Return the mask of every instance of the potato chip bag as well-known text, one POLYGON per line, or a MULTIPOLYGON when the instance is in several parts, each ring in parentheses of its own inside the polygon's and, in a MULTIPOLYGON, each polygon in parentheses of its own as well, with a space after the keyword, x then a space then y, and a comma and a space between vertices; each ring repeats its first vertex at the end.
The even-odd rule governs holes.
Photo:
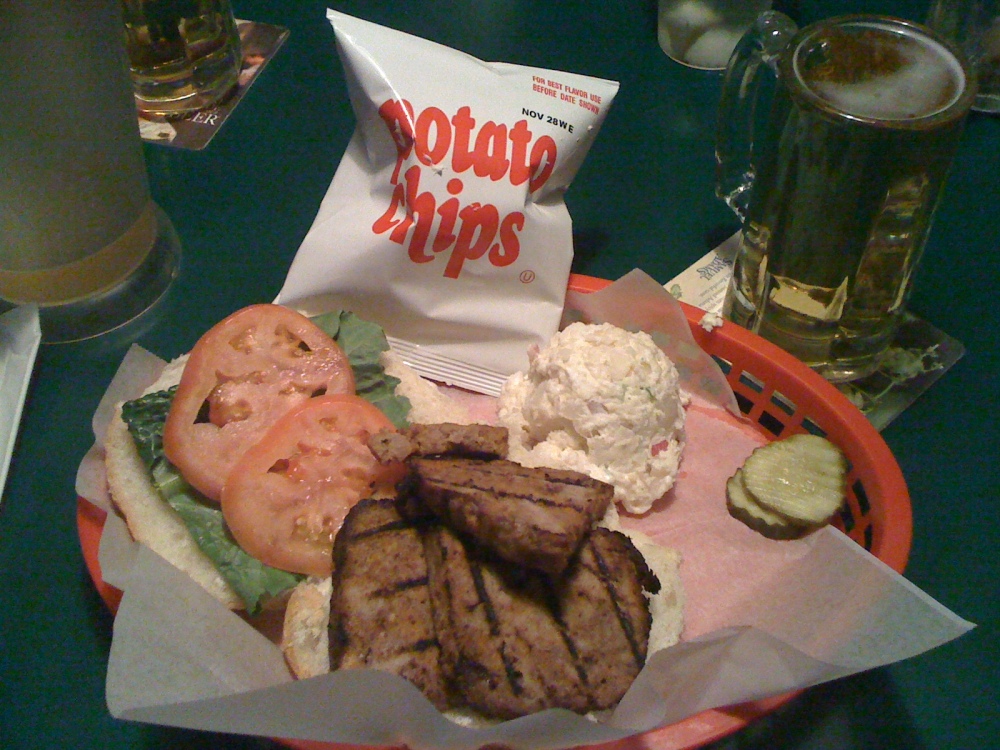
POLYGON ((528 346, 546 341, 558 329, 573 253, 571 220, 563 197, 599 130, 617 89, 617 82, 512 64, 486 62, 441 45, 329 10, 357 126, 311 228, 298 251, 276 301, 311 315, 340 307, 382 324, 395 348, 402 348, 413 367, 434 378, 435 362, 456 360, 466 365, 448 378, 451 383, 494 394, 505 376, 525 366, 528 346))

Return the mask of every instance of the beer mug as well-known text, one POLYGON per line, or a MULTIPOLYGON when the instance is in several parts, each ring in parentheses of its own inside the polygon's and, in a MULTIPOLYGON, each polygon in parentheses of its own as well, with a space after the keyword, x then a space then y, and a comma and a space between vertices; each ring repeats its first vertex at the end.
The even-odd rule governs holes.
POLYGON ((792 353, 832 382, 850 381, 875 372, 898 327, 936 208, 976 90, 975 82, 955 48, 927 28, 900 19, 857 14, 824 20, 799 30, 788 17, 771 10, 760 17, 735 50, 724 77, 717 133, 717 192, 744 222, 723 312, 725 318, 750 329, 792 353), (774 83, 771 106, 761 130, 754 128, 761 84, 774 83))

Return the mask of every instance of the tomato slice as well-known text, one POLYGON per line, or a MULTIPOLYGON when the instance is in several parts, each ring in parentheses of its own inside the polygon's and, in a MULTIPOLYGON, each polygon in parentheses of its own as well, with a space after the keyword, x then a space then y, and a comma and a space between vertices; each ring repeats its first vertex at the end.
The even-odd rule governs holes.
POLYGON ((375 406, 355 395, 332 395, 311 399, 281 417, 256 445, 247 450, 235 466, 223 488, 221 498, 223 516, 237 542, 249 554, 268 565, 287 571, 323 576, 332 574, 332 542, 350 508, 377 489, 390 486, 403 477, 403 465, 381 466, 366 444, 369 436, 383 429, 395 429, 389 419, 375 406))
POLYGON ((324 394, 354 393, 355 383, 349 360, 337 343, 305 316, 279 305, 261 304, 240 309, 207 331, 192 348, 164 427, 163 446, 166 455, 188 482, 209 498, 218 501, 225 480, 233 466, 250 446, 257 442, 280 416, 305 400, 324 394))

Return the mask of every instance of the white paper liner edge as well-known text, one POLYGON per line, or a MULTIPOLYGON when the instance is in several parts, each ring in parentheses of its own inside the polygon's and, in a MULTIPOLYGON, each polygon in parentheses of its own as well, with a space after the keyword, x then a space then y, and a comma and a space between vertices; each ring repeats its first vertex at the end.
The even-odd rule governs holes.
POLYGON ((37 306, 27 305, 15 308, 0 316, 0 503, 17 437, 24 404, 27 394, 41 337, 39 314, 37 306))

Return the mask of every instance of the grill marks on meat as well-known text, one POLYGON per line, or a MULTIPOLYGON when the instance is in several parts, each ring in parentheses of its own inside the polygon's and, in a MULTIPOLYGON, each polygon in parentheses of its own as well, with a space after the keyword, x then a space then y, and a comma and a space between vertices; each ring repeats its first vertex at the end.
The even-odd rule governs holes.
POLYGON ((626 535, 599 528, 588 537, 576 561, 563 577, 555 578, 499 560, 445 526, 438 526, 425 535, 433 613, 445 675, 453 690, 470 707, 493 717, 512 718, 555 706, 581 712, 611 708, 619 701, 645 663, 651 619, 642 588, 658 588, 658 583, 626 535))
POLYGON ((420 498, 420 502, 459 531, 464 532, 510 561, 559 576, 594 524, 604 515, 613 498, 613 487, 577 472, 543 468, 527 468, 504 459, 509 434, 503 426, 442 424, 415 425, 400 433, 381 432, 368 443, 381 462, 406 460, 411 474, 405 491, 420 498))
POLYGON ((654 595, 659 591, 660 583, 629 539, 619 532, 598 528, 590 534, 573 566, 555 585, 558 618, 572 646, 579 669, 584 675, 591 708, 599 710, 614 707, 645 664, 652 619, 644 590, 654 595))
POLYGON ((334 543, 334 573, 329 630, 330 636, 331 666, 335 668, 353 668, 368 667, 394 673, 412 682, 441 710, 448 705, 440 663, 438 642, 431 612, 427 565, 421 536, 415 525, 400 516, 394 499, 362 500, 350 511, 334 543))
POLYGON ((526 468, 506 460, 487 461, 458 458, 411 458, 408 463, 412 474, 407 491, 417 495, 428 508, 458 530, 468 534, 510 562, 558 575, 562 573, 592 527, 605 513, 613 497, 613 487, 577 472, 543 468, 526 468))
POLYGON ((552 614, 551 587, 544 575, 492 559, 464 542, 449 528, 440 525, 425 537, 434 614, 446 676, 453 687, 453 693, 467 705, 492 717, 511 718, 555 706, 583 712, 589 703, 566 639, 552 614))
POLYGON ((505 429, 429 424, 400 436, 377 435, 369 445, 382 461, 406 460, 410 471, 397 499, 364 500, 351 510, 334 543, 334 578, 330 627, 331 664, 338 668, 371 667, 396 673, 417 685, 437 707, 468 706, 488 716, 507 719, 554 707, 581 712, 611 708, 619 701, 645 663, 651 620, 646 593, 657 593, 660 584, 626 535, 594 526, 612 501, 613 488, 576 472, 522 467, 492 453, 505 429))

